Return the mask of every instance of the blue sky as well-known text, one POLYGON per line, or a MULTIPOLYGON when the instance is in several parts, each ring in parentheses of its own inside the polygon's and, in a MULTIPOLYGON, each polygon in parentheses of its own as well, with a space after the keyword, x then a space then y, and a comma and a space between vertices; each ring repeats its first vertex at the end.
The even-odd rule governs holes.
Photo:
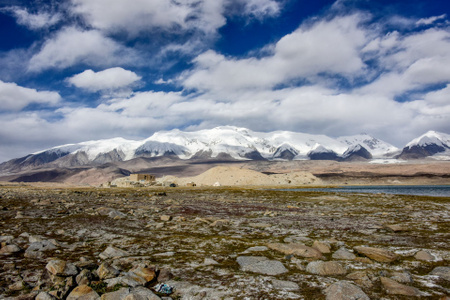
POLYGON ((61 144, 121 136, 130 139, 146 138, 156 131, 173 129, 194 130, 224 125, 242 126, 258 131, 288 130, 333 136, 351 135, 365 132, 400 147, 410 140, 429 130, 450 133, 450 2, 446 0, 413 0, 403 1, 369 0, 306 1, 302 0, 82 0, 48 1, 0 0, 0 162, 61 144))

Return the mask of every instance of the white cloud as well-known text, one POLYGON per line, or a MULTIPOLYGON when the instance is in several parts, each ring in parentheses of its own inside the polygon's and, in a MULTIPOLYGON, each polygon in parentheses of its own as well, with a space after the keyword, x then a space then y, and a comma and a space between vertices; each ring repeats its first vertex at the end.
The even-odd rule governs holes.
POLYGON ((132 5, 126 0, 71 0, 73 13, 81 15, 93 27, 107 32, 124 31, 134 35, 140 32, 156 29, 175 31, 179 30, 184 31, 198 30, 207 34, 215 34, 218 28, 226 24, 227 7, 237 4, 243 6, 243 10, 237 12, 241 15, 252 16, 258 19, 262 19, 266 17, 272 17, 278 14, 280 10, 280 2, 272 0, 181 0, 177 1, 157 0, 134 0, 132 5))
POLYGON ((225 19, 221 13, 223 10, 223 0, 208 1, 186 0, 177 1, 157 0, 134 0, 131 6, 128 0, 72 0, 73 8, 73 12, 82 15, 88 23, 98 29, 109 31, 117 31, 124 30, 133 34, 137 34, 141 31, 147 31, 156 28, 177 30, 177 27, 183 30, 194 27, 200 28, 206 31, 215 29, 225 24, 225 19))
POLYGON ((57 104, 61 101, 61 97, 57 92, 47 91, 38 91, 34 89, 27 88, 19 86, 14 83, 7 83, 0 80, 0 111, 18 111, 24 108, 28 105, 34 103, 39 104, 43 104, 52 106, 57 104))
POLYGON ((35 30, 51 27, 61 21, 62 15, 59 13, 52 13, 44 11, 39 12, 34 14, 27 12, 29 11, 20 7, 13 6, 15 7, 9 7, 2 10, 6 11, 11 12, 16 19, 18 24, 25 26, 30 29, 35 30))
POLYGON ((419 19, 416 23, 417 26, 426 25, 430 25, 436 22, 437 21, 445 19, 447 16, 446 14, 442 14, 442 15, 419 19))
POLYGON ((285 36, 274 45, 272 55, 261 58, 253 58, 239 59, 227 58, 211 50, 202 54, 195 59, 196 68, 179 78, 185 87, 203 90, 223 90, 249 88, 271 87, 280 84, 289 82, 290 80, 302 78, 311 79, 320 73, 338 74, 351 77, 362 71, 365 66, 360 57, 359 52, 366 42, 366 35, 358 26, 360 15, 353 15, 342 17, 338 17, 328 21, 318 21, 309 26, 305 25, 290 34, 285 36))
POLYGON ((245 5, 245 14, 253 16, 259 19, 262 19, 268 16, 273 17, 279 14, 280 10, 280 3, 272 0, 246 0, 244 1, 243 1, 245 5))
POLYGON ((430 85, 450 82, 450 72, 447 67, 450 62, 450 32, 446 29, 431 29, 420 32, 418 32, 405 36, 401 36, 397 33, 382 38, 378 38, 369 43, 370 47, 365 47, 376 52, 373 57, 378 61, 381 75, 374 81, 364 86, 356 92, 366 94, 379 94, 391 97, 394 97, 413 90, 419 90, 425 88, 430 85))
POLYGON ((136 59, 136 55, 134 51, 123 46, 111 39, 104 36, 97 30, 82 30, 72 27, 67 27, 58 32, 56 35, 45 42, 40 51, 31 58, 29 66, 29 71, 41 71, 50 68, 64 68, 72 66, 76 64, 87 64, 95 66, 102 66, 123 63, 131 63, 136 59))
POLYGON ((119 67, 116 67, 97 72, 89 69, 79 74, 77 74, 67 79, 69 83, 79 88, 85 89, 94 92, 106 90, 114 90, 126 88, 140 80, 142 78, 133 72, 119 67))

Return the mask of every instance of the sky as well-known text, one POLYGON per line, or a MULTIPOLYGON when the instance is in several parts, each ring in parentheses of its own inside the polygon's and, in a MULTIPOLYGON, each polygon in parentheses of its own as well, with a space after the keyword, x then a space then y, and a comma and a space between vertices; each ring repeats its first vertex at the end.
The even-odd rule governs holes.
POLYGON ((239 126, 262 132, 286 130, 334 137, 367 133, 399 147, 429 130, 450 133, 450 0, 315 0, 41 0, 0 0, 0 162, 63 144, 118 137, 141 139, 150 137, 155 131, 177 129, 191 131, 225 125, 239 126))

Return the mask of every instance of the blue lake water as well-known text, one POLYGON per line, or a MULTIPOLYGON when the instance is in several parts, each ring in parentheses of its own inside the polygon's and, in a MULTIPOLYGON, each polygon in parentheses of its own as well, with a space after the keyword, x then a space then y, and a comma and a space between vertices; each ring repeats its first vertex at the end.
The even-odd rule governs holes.
POLYGON ((331 192, 354 193, 383 193, 388 194, 411 195, 431 196, 444 197, 450 197, 450 185, 425 185, 403 186, 395 186, 391 185, 385 186, 379 185, 381 186, 345 186, 333 188, 316 188, 294 189, 286 189, 286 191, 310 191, 331 192))

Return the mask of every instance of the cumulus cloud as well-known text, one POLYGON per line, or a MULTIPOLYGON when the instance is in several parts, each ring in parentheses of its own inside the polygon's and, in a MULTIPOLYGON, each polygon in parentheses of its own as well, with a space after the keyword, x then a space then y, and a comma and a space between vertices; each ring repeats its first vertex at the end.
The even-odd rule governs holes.
POLYGON ((258 19, 262 19, 266 17, 272 17, 279 14, 281 3, 273 0, 184 0, 178 1, 156 0, 135 0, 131 6, 127 0, 71 0, 72 5, 71 9, 72 13, 81 15, 92 27, 109 32, 124 31, 134 35, 140 32, 156 29, 175 31, 199 31, 209 34, 215 34, 218 28, 226 24, 226 20, 227 8, 237 4, 244 7, 237 13, 247 16, 252 16, 258 19))
POLYGON ((87 64, 93 66, 100 66, 123 63, 125 64, 133 62, 136 58, 136 53, 132 50, 125 47, 110 38, 106 37, 96 30, 83 30, 73 27, 68 27, 59 31, 56 35, 45 42, 39 52, 32 57, 29 64, 29 71, 40 71, 51 68, 64 68, 72 66, 76 64, 87 64))
POLYGON ((321 73, 337 74, 350 77, 362 70, 365 66, 359 54, 361 48, 365 45, 367 37, 364 32, 358 26, 361 16, 357 14, 351 16, 337 17, 331 20, 315 22, 312 26, 308 25, 301 26, 294 32, 285 36, 274 45, 272 54, 262 58, 253 57, 242 59, 229 58, 210 50, 198 56, 194 61, 196 68, 184 74, 180 79, 185 87, 203 90, 217 90, 270 87, 296 79, 305 78, 309 79, 321 73))
POLYGON ((4 82, 0 80, 0 102, 1 104, 0 111, 18 111, 26 107, 27 105, 35 103, 38 104, 50 105, 50 106, 58 104, 61 100, 61 96, 57 92, 47 91, 38 91, 34 89, 27 88, 16 85, 18 84, 4 82))
POLYGON ((36 13, 31 13, 26 9, 16 6, 11 7, 7 7, 2 10, 10 13, 17 19, 17 23, 26 27, 30 29, 35 30, 51 27, 61 21, 62 15, 59 13, 52 13, 43 11, 36 13))
POLYGON ((97 72, 89 69, 79 74, 77 74, 67 79, 69 83, 79 88, 85 89, 94 92, 107 90, 114 90, 126 88, 140 80, 142 78, 133 72, 119 67, 116 67, 97 72))
POLYGON ((167 29, 179 29, 184 30, 196 27, 206 31, 215 29, 225 24, 225 19, 222 15, 224 0, 210 1, 199 1, 187 0, 177 1, 155 0, 135 0, 131 6, 128 0, 99 0, 95 1, 87 0, 72 0, 72 9, 73 13, 80 14, 92 26, 98 29, 109 31, 118 31, 123 30, 134 34, 156 28, 167 29))

